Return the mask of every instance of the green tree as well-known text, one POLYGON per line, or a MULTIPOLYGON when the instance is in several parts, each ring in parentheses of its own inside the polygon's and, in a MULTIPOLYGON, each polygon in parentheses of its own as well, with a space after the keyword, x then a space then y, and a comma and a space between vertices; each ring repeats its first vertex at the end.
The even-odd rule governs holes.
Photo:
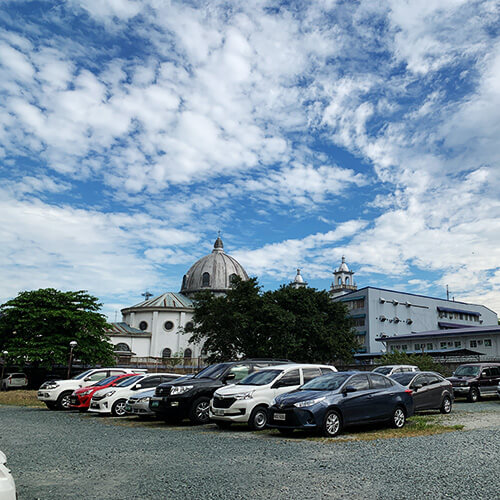
POLYGON ((107 340, 105 330, 108 325, 104 316, 99 311, 102 305, 96 298, 83 291, 72 291, 64 292, 49 288, 22 292, 15 298, 0 306, 0 349, 9 351, 9 358, 18 362, 29 361, 49 367, 55 363, 65 364, 68 360, 69 342, 75 340, 78 344, 74 351, 74 357, 85 363, 114 363, 113 347, 107 340))
POLYGON ((307 288, 295 289, 289 286, 283 286, 277 290, 262 293, 256 278, 245 281, 236 279, 231 290, 224 296, 215 297, 208 292, 198 294, 196 299, 191 342, 203 342, 206 350, 210 353, 209 361, 227 360, 242 356, 246 357, 285 358, 300 362, 332 362, 337 360, 350 361, 357 344, 345 306, 338 302, 332 302, 327 292, 307 288))
POLYGON ((395 351, 385 354, 381 357, 377 364, 384 365, 397 365, 401 364, 418 366, 421 371, 435 371, 441 373, 447 373, 449 370, 444 366, 435 362, 433 358, 428 354, 407 354, 406 352, 395 351))

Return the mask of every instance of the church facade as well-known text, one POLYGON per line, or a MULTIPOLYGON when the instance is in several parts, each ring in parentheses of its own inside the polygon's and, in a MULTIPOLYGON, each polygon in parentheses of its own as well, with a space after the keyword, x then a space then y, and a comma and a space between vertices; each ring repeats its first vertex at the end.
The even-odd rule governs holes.
POLYGON ((184 333, 192 321, 194 309, 193 298, 197 292, 207 290, 217 295, 225 294, 231 287, 235 276, 248 281, 247 273, 237 260, 225 253, 221 236, 216 239, 212 252, 195 262, 183 277, 180 292, 167 292, 154 297, 148 297, 138 304, 122 309, 122 322, 112 324, 107 336, 114 347, 116 354, 122 357, 153 358, 169 358, 175 355, 188 359, 202 357, 202 345, 189 343, 190 335, 184 333))

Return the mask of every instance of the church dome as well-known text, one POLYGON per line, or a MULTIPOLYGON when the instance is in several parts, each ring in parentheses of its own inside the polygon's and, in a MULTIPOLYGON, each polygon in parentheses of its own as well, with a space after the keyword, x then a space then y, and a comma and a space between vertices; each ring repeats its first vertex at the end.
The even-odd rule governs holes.
POLYGON ((342 256, 342 261, 340 266, 338 270, 340 272, 349 272, 349 269, 347 265, 345 260, 345 256, 342 256))
POLYGON ((188 272, 184 275, 181 290, 181 294, 191 295, 203 290, 208 290, 215 293, 226 293, 231 287, 232 280, 237 276, 244 280, 248 280, 248 275, 238 261, 224 252, 222 239, 219 236, 215 242, 213 252, 205 256, 192 265, 188 272))

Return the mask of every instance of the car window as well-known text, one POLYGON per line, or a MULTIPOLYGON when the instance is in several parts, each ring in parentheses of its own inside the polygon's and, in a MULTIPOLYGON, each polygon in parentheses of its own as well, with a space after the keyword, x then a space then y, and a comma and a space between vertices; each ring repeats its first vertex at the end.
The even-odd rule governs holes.
POLYGON ((99 381, 107 377, 107 371, 103 371, 101 372, 97 372, 91 375, 87 378, 89 382, 90 381, 99 381))
POLYGON ((110 373, 110 375, 121 375, 125 373, 124 371, 120 370, 111 370, 110 373))
POLYGON ((372 374, 371 373, 370 378, 372 383, 372 387, 378 389, 386 388, 391 386, 391 383, 384 377, 380 375, 372 374))
POLYGON ((286 387, 300 385, 300 376, 299 371, 298 369, 294 369, 289 372, 284 374, 282 378, 278 381, 281 387, 286 387))
POLYGON ((436 375, 432 374, 428 374, 426 375, 428 384, 432 385, 435 384, 439 383, 443 380, 441 378, 436 375))
POLYGON ((490 370, 491 376, 492 376, 496 377, 500 375, 500 369, 497 367, 491 367, 490 370))
POLYGON ((417 376, 413 381, 411 385, 411 387, 415 387, 417 385, 423 385, 421 386, 427 385, 427 380, 425 375, 419 375, 421 376, 417 376))
POLYGON ((326 367, 321 367, 320 370, 322 375, 326 375, 328 374, 335 373, 333 369, 326 367))
POLYGON ((234 374, 234 379, 231 379, 231 382, 236 382, 241 380, 247 376, 249 374, 250 370, 250 366, 248 365, 235 365, 229 370, 228 374, 234 374))
POLYGON ((481 376, 486 377, 487 377, 491 376, 491 372, 489 368, 486 368, 482 370, 481 375, 481 376))
POLYGON ((348 386, 352 386, 358 390, 368 390, 370 387, 367 375, 356 375, 351 378, 347 383, 348 386))
POLYGON ((180 377, 172 376, 161 376, 161 383, 168 382, 170 382, 180 377))
POLYGON ((156 387, 156 386, 160 384, 161 380, 160 376, 156 376, 154 377, 150 377, 143 379, 139 382, 141 386, 141 389, 150 388, 156 387))
POLYGON ((303 368, 302 371, 303 371, 304 383, 305 383, 321 375, 319 368, 303 368))

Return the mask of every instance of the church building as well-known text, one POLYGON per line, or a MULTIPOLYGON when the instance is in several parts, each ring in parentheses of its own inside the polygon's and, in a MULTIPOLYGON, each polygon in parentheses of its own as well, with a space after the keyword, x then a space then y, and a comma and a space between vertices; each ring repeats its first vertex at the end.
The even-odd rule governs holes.
POLYGON ((196 293, 203 290, 208 290, 217 295, 225 294, 231 287, 235 276, 248 281, 247 273, 237 260, 225 253, 221 236, 216 239, 212 252, 195 262, 183 277, 180 292, 166 292, 155 297, 148 297, 138 304, 122 309, 122 322, 111 324, 111 329, 107 332, 110 340, 114 344, 116 354, 122 357, 155 358, 169 358, 176 355, 186 358, 197 358, 202 356, 202 346, 189 343, 190 334, 184 334, 185 329, 192 323, 194 308, 193 299, 196 293))

